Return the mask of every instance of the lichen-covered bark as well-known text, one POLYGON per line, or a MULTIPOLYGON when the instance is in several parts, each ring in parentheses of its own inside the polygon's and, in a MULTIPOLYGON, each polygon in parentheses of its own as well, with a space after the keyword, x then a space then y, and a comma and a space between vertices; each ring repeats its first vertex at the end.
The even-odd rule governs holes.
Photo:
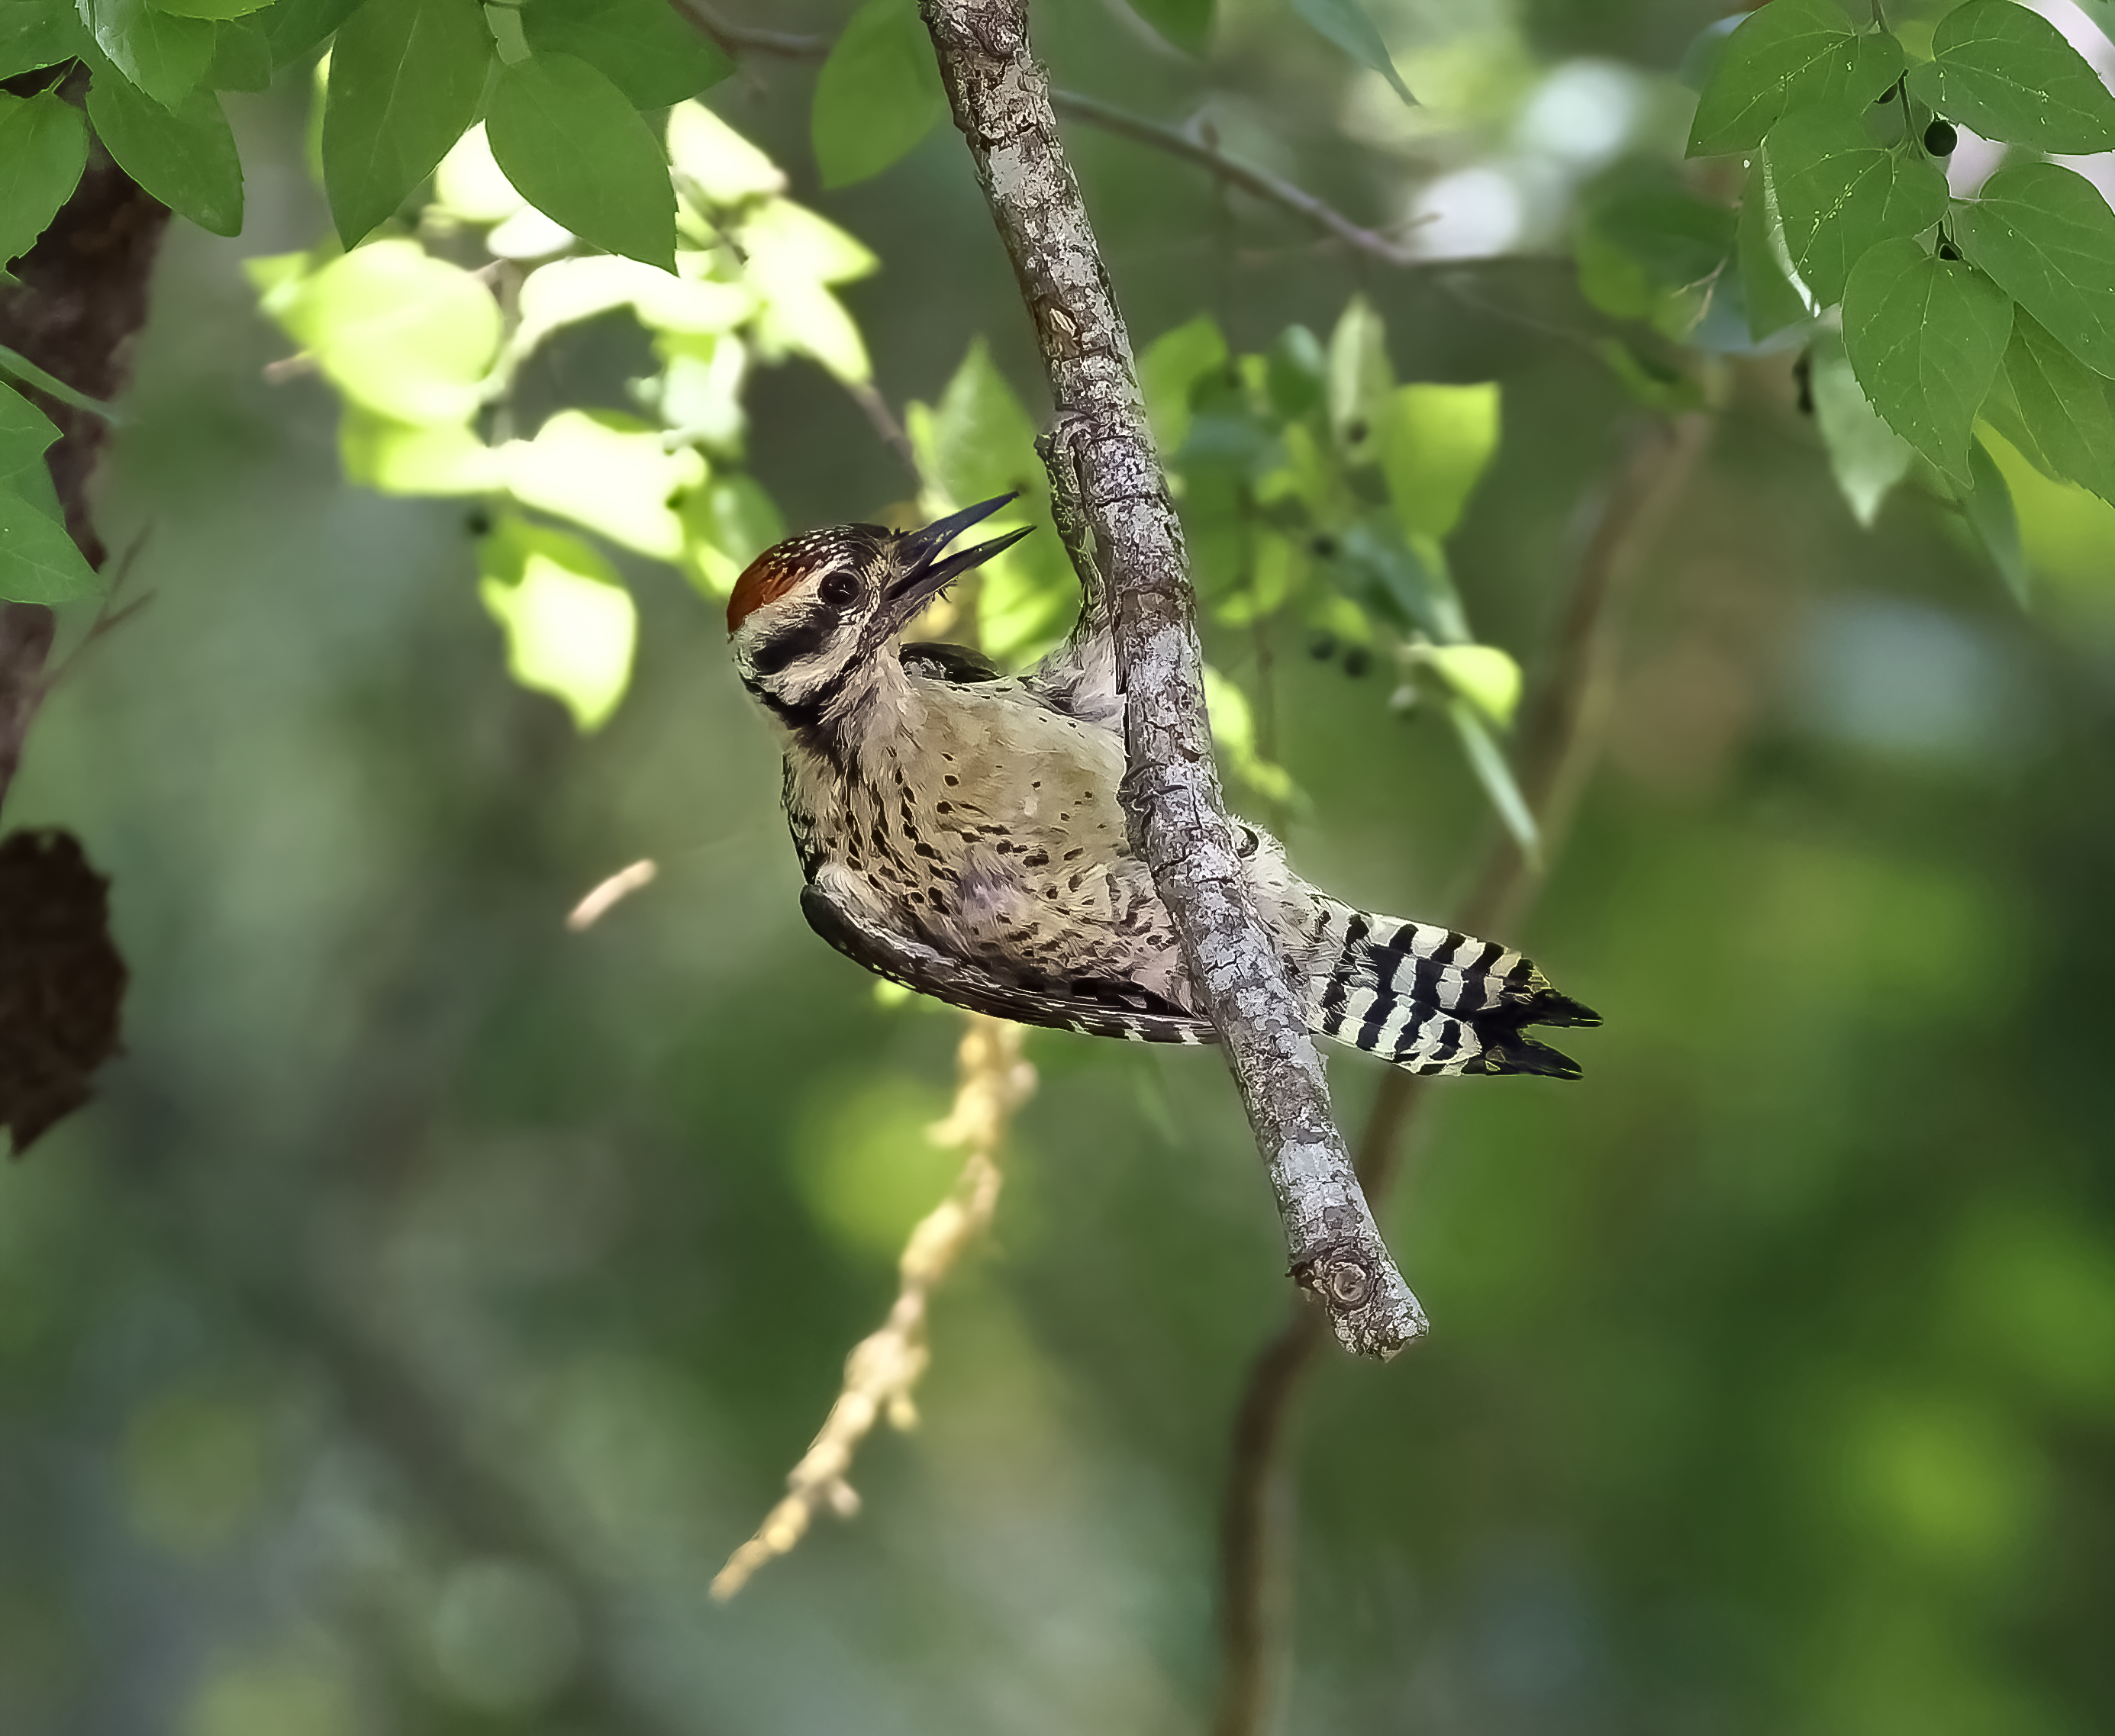
POLYGON ((1388 1357, 1425 1332, 1425 1318, 1380 1239, 1333 1120, 1323 1065, 1307 1031, 1305 1001, 1250 900, 1220 795, 1201 688, 1201 662, 1183 538, 1147 425, 1127 338, 1081 196, 1058 134, 1046 75, 1029 49, 1025 0, 921 0, 945 85, 1036 331, 1058 414, 1077 421, 1069 436, 1096 563, 1112 594, 1130 769, 1124 799, 1137 846, 1175 920, 1186 958, 1220 1033, 1278 1202, 1296 1279, 1324 1301, 1341 1341, 1361 1354, 1388 1357))

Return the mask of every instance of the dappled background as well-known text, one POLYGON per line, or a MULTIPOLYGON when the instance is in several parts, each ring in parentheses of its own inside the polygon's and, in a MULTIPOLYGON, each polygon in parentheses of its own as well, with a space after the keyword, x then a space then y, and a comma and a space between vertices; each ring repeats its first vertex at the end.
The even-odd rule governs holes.
MULTIPOLYGON (((801 923, 772 744, 732 677, 709 577, 614 551, 640 617, 631 685, 599 730, 515 681, 478 584, 474 500, 388 498, 341 479, 337 397, 259 309, 245 260, 308 247, 327 226, 305 161, 306 82, 229 103, 250 176, 242 237, 173 227, 105 495, 105 532, 149 607, 80 653, 39 720, 9 819, 72 827, 105 873, 132 979, 125 1046, 97 1101, 0 1177, 0 1727, 12 1732, 340 1736, 398 1731, 1060 1732, 1194 1729, 1209 1692, 1212 1521, 1233 1396, 1285 1298, 1278 1224, 1220 1061, 1039 1032, 994 1234, 938 1300, 917 1432, 878 1434, 853 1476, 867 1503, 719 1606, 705 1585, 771 1501, 895 1289, 895 1252, 955 1169, 922 1134, 947 1107, 957 1017, 888 1002, 801 923), (564 918, 598 881, 643 857, 659 876, 581 933, 564 918)), ((1386 1369, 1332 1360, 1303 1416, 1298 1636, 1287 1728, 1444 1733, 2088 1733, 2114 1719, 2115 1212, 2106 1084, 2115 964, 2115 511, 2019 475, 2033 602, 2024 611, 1952 513, 1904 488, 1861 529, 1801 407, 1793 347, 1713 364, 1723 414, 1630 597, 1605 758, 1522 942, 1608 1022, 1576 1042, 1585 1081, 1447 1081, 1428 1106, 1384 1226, 1435 1323, 1432 1342, 1386 1369)), ((1535 668, 1585 528, 1644 406, 1595 345, 1611 328, 1558 251, 1597 186, 1678 157, 1690 101, 1672 74, 1710 6, 1444 0, 1374 5, 1420 111, 1272 5, 1225 5, 1209 59, 1184 59, 1101 0, 1048 0, 1039 25, 1060 82, 1163 120, 1205 109, 1223 141, 1429 252, 1488 265, 1362 265, 1164 155, 1076 129, 1076 163, 1140 343, 1209 313, 1242 354, 1301 323, 1325 337, 1363 291, 1401 380, 1501 383, 1503 439, 1448 549, 1479 637, 1535 668)), ((1440 705, 1391 708, 1398 675, 1300 616, 1207 632, 1291 785, 1236 785, 1248 812, 1281 808, 1303 870, 1375 909, 1443 914, 1499 827, 1440 705)), ((1039 419, 1030 337, 957 136, 943 126, 879 179, 825 191, 807 147, 810 64, 757 56, 707 100, 882 265, 841 287, 888 405, 938 401, 975 337, 1039 419)), ((746 465, 791 528, 906 510, 919 485, 827 371, 795 356, 750 382, 746 465)), ((521 388, 532 405, 626 407, 648 342, 621 313, 574 331, 521 388)), ((1379 1070, 1340 1056, 1339 1106, 1356 1128, 1379 1070)), ((846 8, 771 6, 773 26, 834 30, 846 8)))

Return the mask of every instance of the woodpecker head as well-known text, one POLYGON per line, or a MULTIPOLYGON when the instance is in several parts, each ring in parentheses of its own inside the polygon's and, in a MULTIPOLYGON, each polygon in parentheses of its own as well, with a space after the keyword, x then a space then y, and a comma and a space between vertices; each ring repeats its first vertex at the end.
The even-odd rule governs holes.
POLYGON ((973 506, 915 532, 899 533, 872 525, 849 524, 811 531, 782 542, 756 558, 738 579, 729 598, 727 625, 743 685, 790 727, 818 724, 894 662, 896 634, 952 582, 1029 534, 1029 526, 943 558, 947 543, 1016 497, 1009 493, 973 506))

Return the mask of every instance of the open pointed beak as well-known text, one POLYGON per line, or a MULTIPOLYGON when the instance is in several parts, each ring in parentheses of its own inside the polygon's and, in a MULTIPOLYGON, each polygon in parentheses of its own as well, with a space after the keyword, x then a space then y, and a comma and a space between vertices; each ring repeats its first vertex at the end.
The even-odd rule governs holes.
POLYGON ((886 595, 892 626, 905 623, 961 575, 984 563, 1030 534, 1035 527, 1030 525, 942 558, 943 549, 953 538, 1018 497, 1012 492, 975 504, 902 538, 899 547, 903 563, 902 575, 892 584, 886 595))

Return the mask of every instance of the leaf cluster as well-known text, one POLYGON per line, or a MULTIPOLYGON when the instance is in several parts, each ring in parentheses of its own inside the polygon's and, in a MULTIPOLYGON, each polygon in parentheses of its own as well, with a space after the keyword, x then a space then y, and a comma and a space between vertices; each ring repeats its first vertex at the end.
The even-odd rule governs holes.
POLYGON ((2046 157, 2115 149, 2115 95, 2048 20, 2013 0, 1966 0, 1939 19, 1925 55, 1879 23, 1861 24, 1831 0, 1771 0, 1727 35, 1701 89, 1687 146, 1691 156, 1740 155, 1746 165, 1737 221, 1715 262, 1702 245, 1680 273, 1651 274, 1634 251, 1617 254, 1693 317, 1700 291, 1739 309, 1748 341, 1811 341, 1814 401, 1840 479, 1861 519, 1869 522, 1889 486, 1916 467, 1941 495, 1957 500, 2008 579, 2020 574, 2012 506, 1991 448, 2007 443, 2047 475, 2115 500, 2115 212, 2086 178, 2046 157), (2005 162, 1970 198, 1954 194, 1946 169, 1963 127, 2006 149, 2005 162))

